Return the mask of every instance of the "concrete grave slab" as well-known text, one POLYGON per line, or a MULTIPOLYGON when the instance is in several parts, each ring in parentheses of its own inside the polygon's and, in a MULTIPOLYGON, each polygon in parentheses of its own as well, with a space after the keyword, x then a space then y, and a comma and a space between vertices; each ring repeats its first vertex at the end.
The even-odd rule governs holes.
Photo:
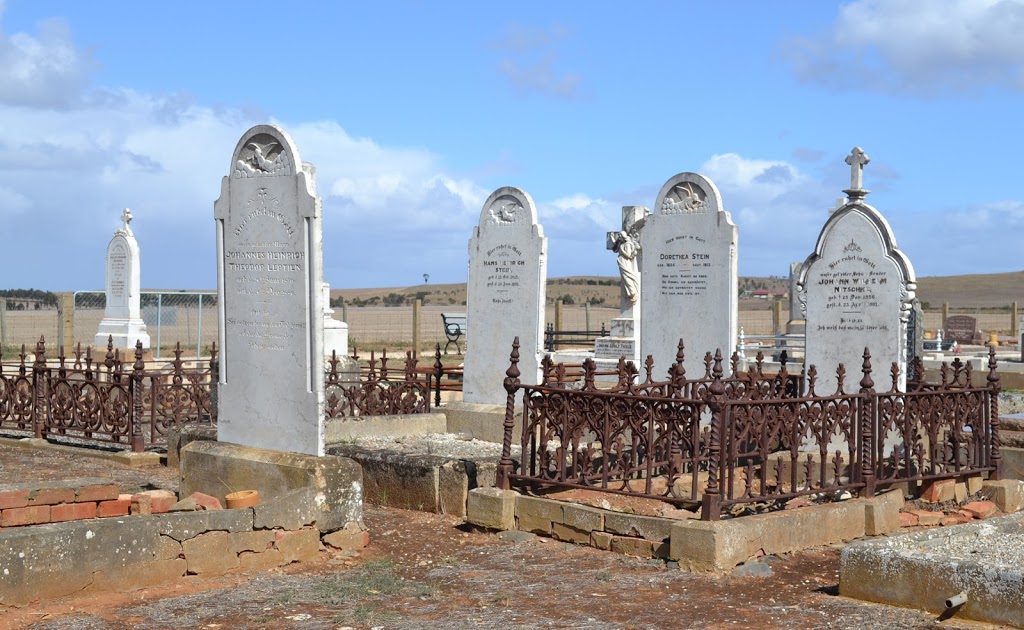
POLYGON ((1018 513, 988 520, 874 540, 858 541, 844 548, 840 564, 840 594, 848 597, 941 613, 947 610, 946 601, 961 593, 966 593, 966 600, 954 613, 960 617, 1021 627, 1024 623, 1024 514, 1018 513))

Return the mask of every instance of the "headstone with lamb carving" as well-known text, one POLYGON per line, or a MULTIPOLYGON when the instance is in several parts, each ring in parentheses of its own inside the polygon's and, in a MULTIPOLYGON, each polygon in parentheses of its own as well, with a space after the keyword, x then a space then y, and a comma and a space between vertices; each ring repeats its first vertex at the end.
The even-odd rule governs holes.
POLYGON ((514 338, 520 338, 520 381, 527 384, 537 384, 539 377, 539 365, 543 335, 546 284, 547 240, 543 233, 532 198, 526 192, 514 187, 502 187, 493 192, 484 203, 479 219, 469 243, 469 262, 467 292, 467 347, 464 368, 463 401, 469 403, 500 405, 505 403, 507 395, 503 383, 514 338))

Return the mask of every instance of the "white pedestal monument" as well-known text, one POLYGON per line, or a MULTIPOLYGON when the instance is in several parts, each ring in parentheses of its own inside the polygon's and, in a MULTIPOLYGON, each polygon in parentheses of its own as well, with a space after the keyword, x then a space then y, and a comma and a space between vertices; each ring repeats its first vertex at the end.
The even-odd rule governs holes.
POLYGON ((105 348, 112 336, 114 348, 133 349, 138 341, 142 342, 143 348, 149 349, 151 341, 141 316, 140 303, 140 250, 129 224, 133 218, 130 210, 125 208, 120 216, 124 226, 116 230, 107 248, 106 261, 106 309, 94 339, 94 348, 105 348))

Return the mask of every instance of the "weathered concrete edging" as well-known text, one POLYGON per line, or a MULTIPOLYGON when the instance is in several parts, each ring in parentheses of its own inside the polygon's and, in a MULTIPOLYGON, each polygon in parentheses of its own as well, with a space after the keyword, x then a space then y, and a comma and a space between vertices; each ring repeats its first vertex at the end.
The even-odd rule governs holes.
POLYGON ((329 455, 320 457, 249 447, 222 442, 192 441, 180 449, 181 480, 179 490, 181 496, 202 492, 224 501, 226 494, 243 490, 255 490, 266 499, 256 507, 256 526, 292 529, 312 524, 322 532, 332 532, 353 524, 362 525, 363 477, 360 465, 350 458, 329 455))
MULTIPOLYGON (((314 528, 279 529, 254 527, 254 509, 238 510, 183 512, 155 515, 74 521, 0 530, 0 604, 18 606, 84 591, 136 590, 192 574, 210 576, 241 570, 262 570, 315 558, 320 550, 320 532, 314 528)), ((352 548, 363 546, 365 539, 363 532, 353 533, 352 548)))
POLYGON ((517 529, 634 556, 664 558, 678 561, 682 568, 694 571, 724 572, 751 559, 764 555, 776 554, 897 531, 900 527, 899 512, 904 502, 900 491, 886 492, 870 499, 858 499, 711 522, 692 519, 683 520, 630 514, 521 494, 515 491, 492 488, 480 488, 470 492, 467 519, 472 524, 489 529, 502 530, 517 529))
POLYGON ((113 461, 134 468, 156 467, 162 465, 162 457, 159 453, 146 451, 141 453, 136 453, 129 450, 117 451, 107 450, 93 447, 54 443, 45 439, 0 437, 0 445, 15 447, 56 451, 80 456, 113 461))
MULTIPOLYGON (((476 439, 502 444, 504 437, 504 418, 506 409, 504 405, 492 405, 461 402, 450 402, 440 409, 447 416, 447 433, 461 433, 469 435, 476 439)), ((514 436, 520 435, 522 424, 522 408, 517 406, 515 413, 514 436)))
POLYGON ((332 444, 346 440, 368 437, 389 436, 418 436, 445 432, 447 423, 445 414, 436 412, 434 413, 349 417, 328 419, 325 425, 325 443, 332 444))
POLYGON ((494 486, 498 458, 455 459, 450 457, 431 455, 414 455, 366 448, 351 444, 330 444, 327 449, 328 454, 350 458, 362 467, 364 495, 369 501, 392 507, 452 515, 464 517, 470 491, 476 488, 494 486))
POLYGON ((967 595, 966 601, 956 612, 956 616, 1019 627, 1024 626, 1024 512, 979 522, 923 531, 884 539, 860 541, 845 547, 840 564, 840 594, 848 597, 941 613, 946 610, 945 600, 963 592, 967 595))

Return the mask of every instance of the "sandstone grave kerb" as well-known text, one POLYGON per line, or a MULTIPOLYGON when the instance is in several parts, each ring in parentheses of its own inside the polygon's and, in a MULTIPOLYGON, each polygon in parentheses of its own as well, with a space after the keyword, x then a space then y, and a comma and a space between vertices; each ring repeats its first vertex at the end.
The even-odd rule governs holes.
POLYGON ((289 519, 293 516, 304 524, 314 523, 321 532, 330 532, 343 528, 350 523, 362 524, 363 483, 362 468, 350 458, 335 456, 314 456, 201 440, 188 443, 180 448, 181 485, 180 492, 184 497, 198 491, 224 500, 226 493, 253 489, 260 493, 261 503, 257 508, 257 516, 277 499, 289 519))
POLYGON ((869 499, 861 498, 716 521, 685 519, 643 516, 493 488, 479 488, 470 492, 467 520, 470 524, 489 530, 522 530, 571 542, 643 557, 668 558, 679 562, 681 568, 697 572, 723 573, 760 555, 782 554, 818 546, 844 542, 870 535, 889 534, 899 530, 898 512, 903 502, 900 492, 888 492, 869 499))
MULTIPOLYGON (((0 583, 0 606, 23 606, 35 601, 46 601, 79 592, 125 592, 175 581, 189 574, 212 576, 243 570, 266 570, 293 562, 302 562, 316 558, 321 547, 319 530, 308 527, 254 529, 254 508, 236 510, 204 511, 91 519, 0 529, 0 567, 3 573, 0 583)), ((366 545, 365 530, 360 526, 342 529, 347 535, 330 537, 331 547, 356 550, 366 545)))

